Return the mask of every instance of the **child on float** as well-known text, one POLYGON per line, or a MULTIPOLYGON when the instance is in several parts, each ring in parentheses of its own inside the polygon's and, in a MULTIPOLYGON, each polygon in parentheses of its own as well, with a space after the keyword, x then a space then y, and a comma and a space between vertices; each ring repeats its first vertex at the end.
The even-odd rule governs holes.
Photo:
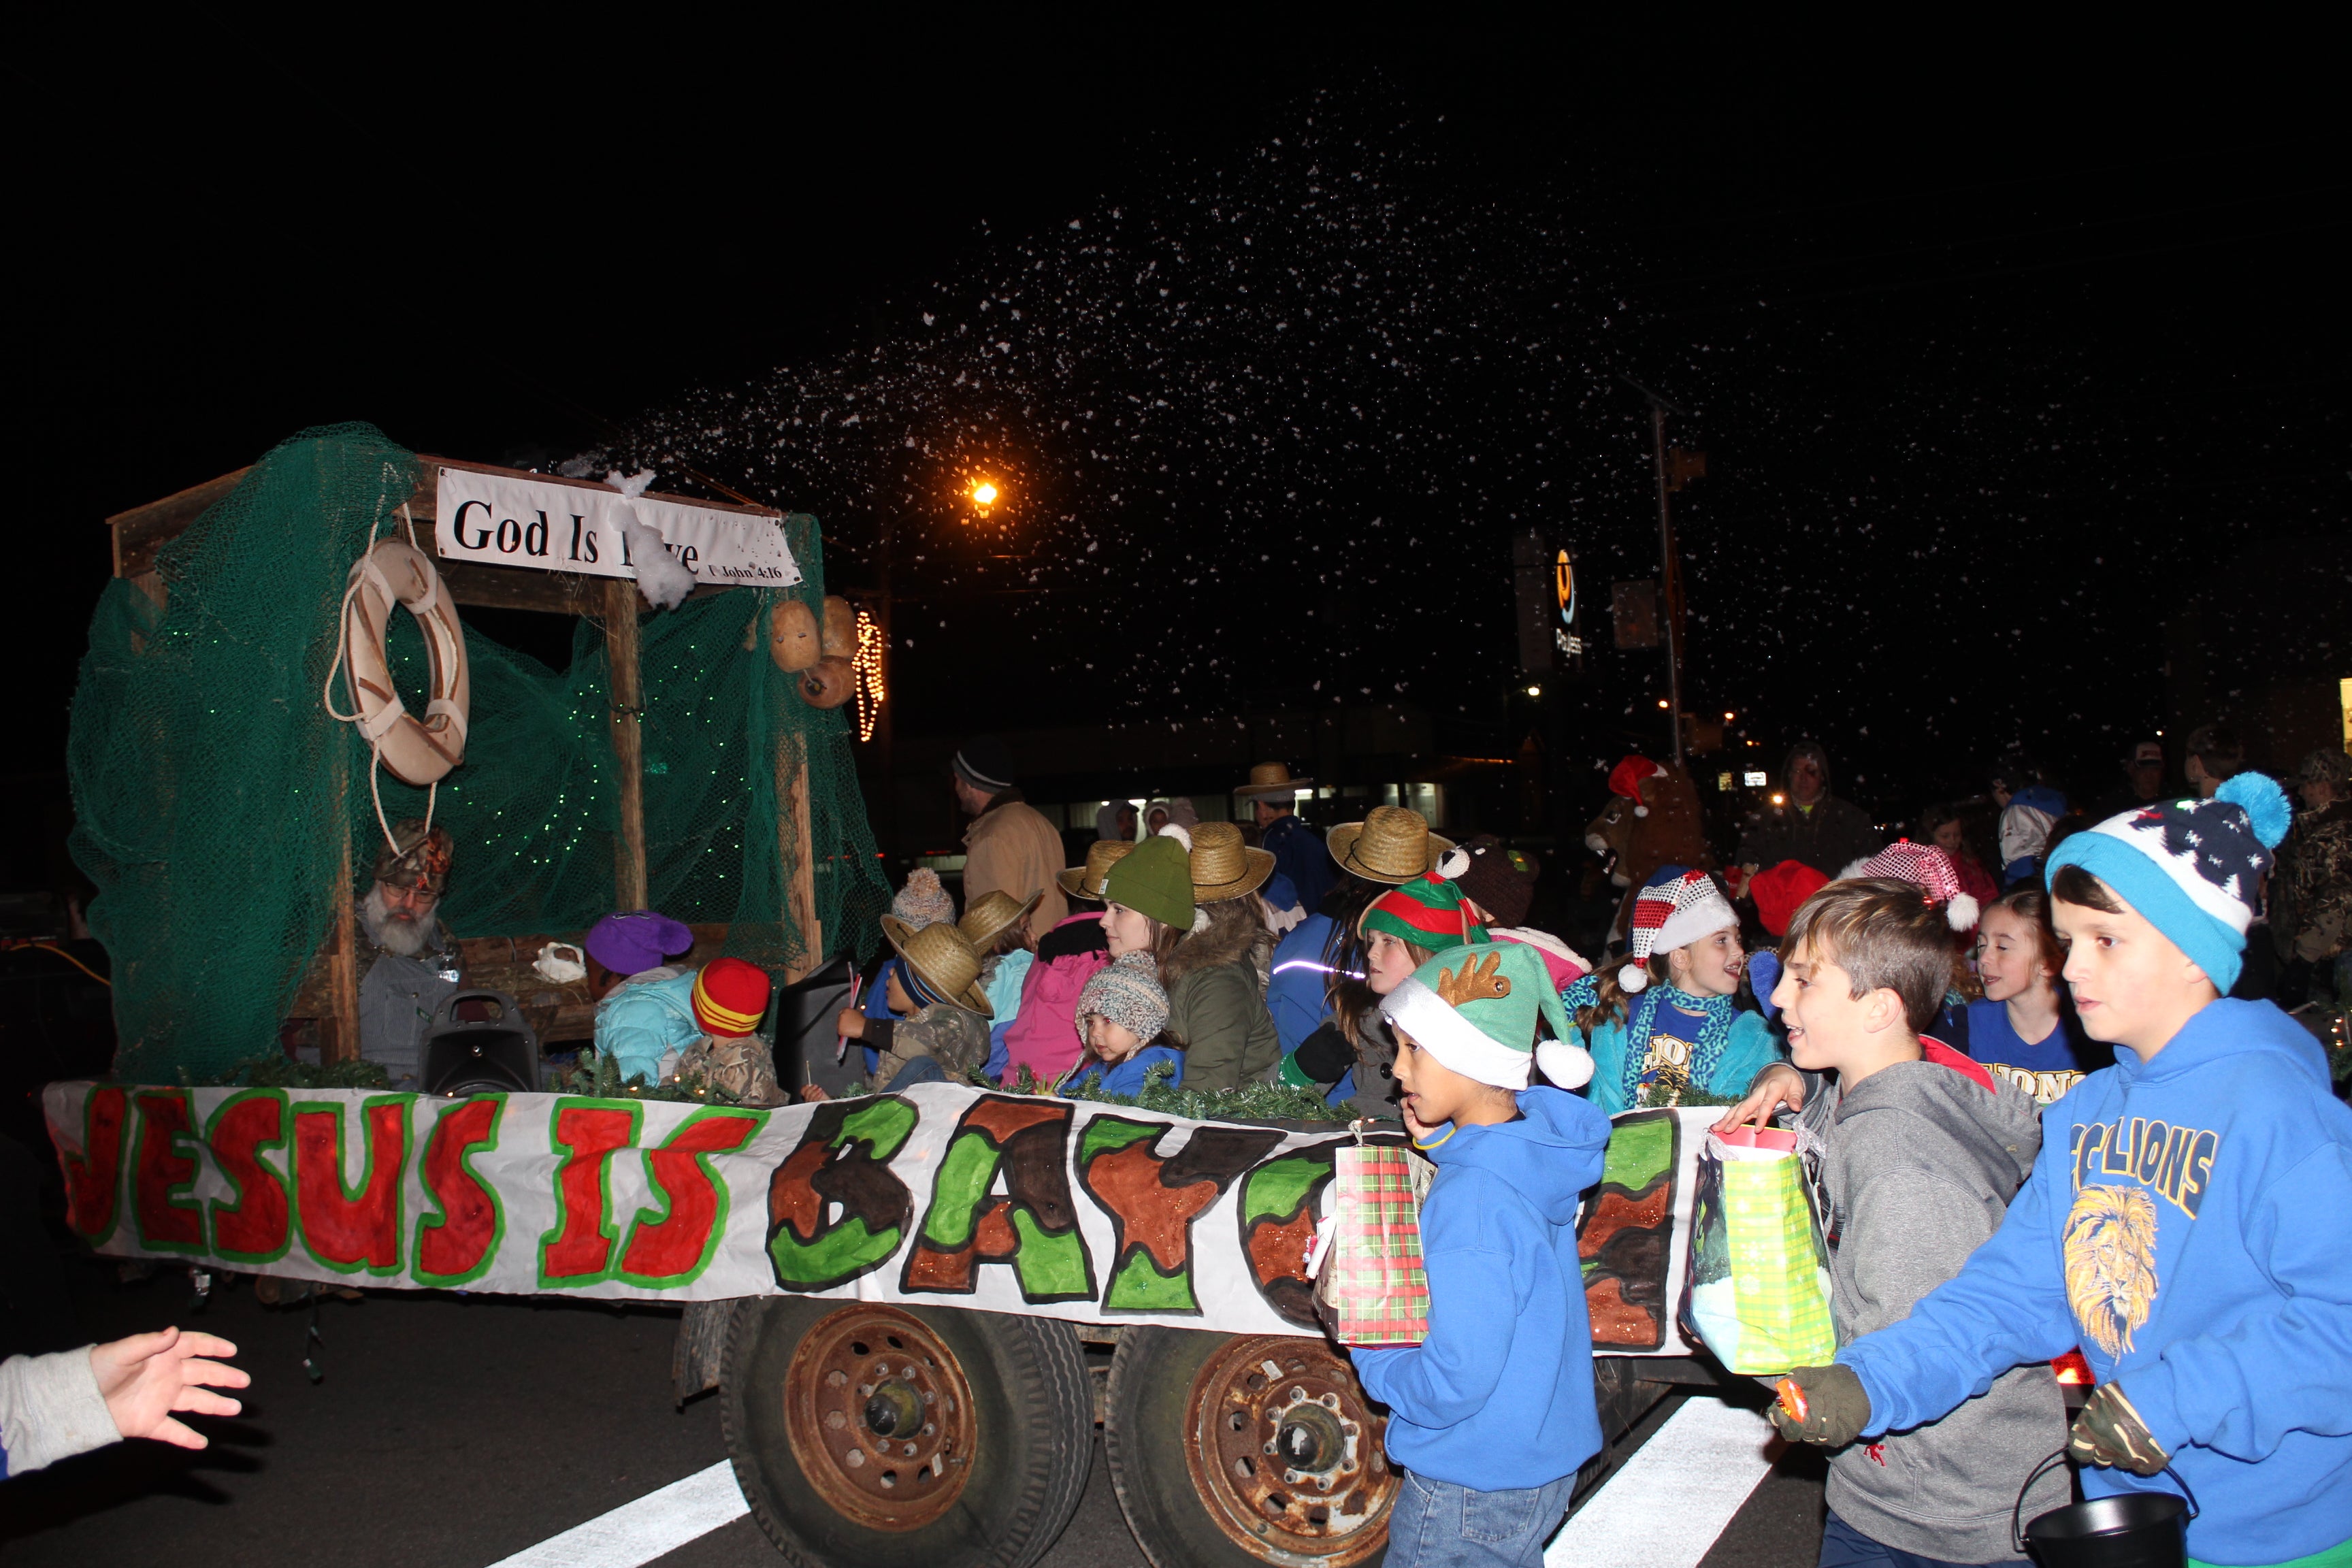
MULTIPOLYGON (((958 919, 954 900, 935 871, 919 866, 912 870, 891 900, 890 914, 909 930, 958 919)), ((895 955, 883 959, 856 1008, 865 1017, 887 1025, 917 1009, 912 1005, 898 1008, 892 1000, 891 978, 900 961, 895 955)), ((872 1072, 878 1066, 879 1053, 868 1043, 862 1049, 866 1072, 872 1072)), ((854 1040, 860 1038, 845 1014, 838 1033, 854 1040)), ((903 984, 895 994, 902 998, 907 994, 903 984)))
POLYGON ((1112 867, 1137 847, 1129 837, 1101 839, 1089 846, 1084 865, 1063 869, 1056 878, 1073 910, 1041 938, 1023 983, 1016 1014, 1005 1035, 1005 1058, 999 1079, 1009 1087, 1017 1085, 1024 1069, 1038 1085, 1055 1081, 1080 1061, 1085 1050, 1076 1012, 1077 998, 1093 974, 1110 962, 1104 917, 1105 881, 1112 867))
POLYGON ((1528 1086, 1538 1053, 1547 1077, 1573 1084, 1591 1068, 1584 1052, 1537 1034, 1564 1032, 1567 1019, 1538 952, 1526 944, 1479 943, 1445 952, 1402 981, 1380 1003, 1397 1043, 1396 1073, 1407 1130, 1438 1169, 1421 1210, 1421 1240, 1430 1298, 1428 1335, 1417 1348, 1354 1348, 1350 1356, 1367 1394, 1390 1410, 1384 1446, 1405 1476, 1389 1518, 1389 1568, 1535 1568, 1568 1507, 1578 1468, 1601 1447, 1589 1321, 1574 1229, 1581 1193, 1601 1178, 1610 1123, 1591 1103, 1556 1089, 1528 1086))
POLYGON ((1384 892, 1366 908, 1356 922, 1364 977, 1360 984, 1334 986, 1331 998, 1333 1021, 1283 1060, 1283 1081, 1329 1089, 1332 1104, 1351 1099, 1361 1115, 1384 1118, 1396 1116, 1393 1065, 1397 1047, 1379 1012, 1381 1002, 1434 955, 1469 943, 1488 942, 1490 933, 1471 916, 1455 885, 1429 873, 1384 892))
POLYGON ((2081 1348, 2097 1380, 2067 1445, 2089 1496, 2157 1490, 2195 1496, 2186 1542, 2189 1563, 2338 1565, 2352 1562, 2352 1259, 2335 1218, 2352 1212, 2352 1111, 2332 1096, 2326 1048, 2273 1003, 2226 999, 2289 808, 2272 781, 2251 773, 2225 781, 2213 799, 2150 802, 2064 840, 2047 862, 2053 926, 2068 952, 2063 973, 2087 1034, 2116 1047, 2116 1065, 2095 1071, 2049 1110, 2038 1165, 1995 1234, 1904 1319, 1843 1347, 1834 1364, 1791 1373, 1806 1398, 1805 1419, 1775 1416, 1787 1436, 1832 1447, 1936 1420, 2010 1368, 2081 1348))
MULTIPOLYGON (((990 1002, 980 982, 982 959, 962 930, 949 921, 912 929, 895 916, 884 916, 880 926, 899 959, 890 972, 886 986, 894 1018, 877 1021, 852 1008, 842 1011, 836 1022, 844 1034, 866 1046, 874 1064, 866 1077, 870 1093, 893 1092, 924 1081, 967 1081, 982 1068, 988 1056, 990 1002)), ((819 1085, 809 1084, 801 1090, 803 1100, 814 1101, 830 1098, 819 1085)))
POLYGON ((1087 1043, 1087 1055, 1066 1082, 1093 1091, 1132 1098, 1149 1085, 1151 1069, 1163 1065, 1171 1069, 1166 1087, 1176 1088, 1183 1082, 1184 1053, 1165 1040, 1163 1034, 1169 1013, 1167 994, 1158 982, 1150 956, 1134 951, 1097 972, 1087 983, 1077 1005, 1077 1015, 1087 1043))
POLYGON ((1613 973, 1584 976, 1561 993, 1592 1057, 1593 1075, 1586 1092, 1596 1106, 1612 1115, 1681 1090, 1728 1100, 1745 1094, 1759 1071, 1780 1058, 1766 1019, 1736 1005, 1744 959, 1738 919, 1719 883, 1706 871, 1667 865, 1654 873, 1635 899, 1629 960, 1613 973))
POLYGON ((992 890, 972 903, 958 924, 982 959, 981 987, 991 1003, 990 1051, 982 1075, 991 1082, 1000 1082, 1008 1062, 1008 1036, 1017 1017, 1026 976, 1034 961, 1027 923, 1029 915, 1042 899, 1042 892, 1032 892, 1025 900, 1002 890, 992 890))
POLYGON ((2090 1039, 2057 982, 2066 957, 2049 922, 2048 897, 2039 889, 2020 889, 1993 901, 1981 914, 1976 967, 1985 996, 1969 1005, 1968 1052, 2046 1106, 2057 1100, 2092 1070, 2112 1063, 2112 1051, 2090 1039))
MULTIPOLYGON (((1363 821, 1334 826, 1323 847, 1337 869, 1338 882, 1306 920, 1285 935, 1272 955, 1265 1001, 1286 1058, 1293 1058, 1311 1038, 1318 1042, 1306 1059, 1334 1077, 1318 1078, 1297 1060, 1285 1060, 1286 1080, 1297 1084, 1349 1084, 1334 1104, 1354 1091, 1347 1078, 1355 1058, 1357 1040, 1368 1026, 1380 1032, 1383 1052, 1389 1048, 1371 994, 1367 991, 1362 915, 1394 887, 1429 875, 1439 854, 1454 847, 1451 841, 1431 833, 1427 820, 1407 807, 1372 807, 1363 821)), ((1363 1114, 1393 1115, 1392 1104, 1363 1114)))
MULTIPOLYGON (((1953 1275, 1990 1236, 2032 1168, 2042 1138, 2032 1100, 1930 1036, 1959 944, 1946 901, 1904 878, 1856 878, 1828 883, 1797 911, 1779 952, 1784 967, 1773 999, 1786 1026, 1791 1059, 1761 1071, 1746 1100, 1717 1123, 1717 1132, 1768 1120, 1780 1104, 1798 1108, 1821 1225, 1828 1243, 1832 1316, 1841 1343, 1886 1325, 1953 1275)), ((2006 1373, 1950 1415, 1832 1456, 1820 1562, 1826 1568, 1930 1568, 1937 1563, 2021 1563, 2009 1538, 2011 1510, 2035 1468, 2064 1438, 2063 1398, 2046 1359, 2006 1373)), ((2025 1502, 2029 1515, 2064 1504, 2069 1492, 2063 1472, 2044 1473, 2025 1502)))
MULTIPOLYGON (((1231 823, 1209 822, 1189 828, 1173 822, 1163 830, 1163 841, 1182 847, 1191 884, 1192 924, 1174 932, 1175 941, 1156 952, 1159 979, 1169 997, 1168 1034, 1185 1049, 1187 1077, 1192 1086, 1216 1091, 1267 1080, 1278 1070, 1283 1052, 1264 997, 1267 962, 1275 944, 1258 891, 1274 869, 1271 853, 1245 846, 1240 829, 1231 823)), ((1115 878, 1141 855, 1140 848, 1114 869, 1115 878)))

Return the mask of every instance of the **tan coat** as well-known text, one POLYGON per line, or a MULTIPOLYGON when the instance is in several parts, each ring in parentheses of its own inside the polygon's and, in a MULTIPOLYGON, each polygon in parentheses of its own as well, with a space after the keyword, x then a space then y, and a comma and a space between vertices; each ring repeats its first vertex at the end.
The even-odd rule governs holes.
POLYGON ((968 855, 963 877, 963 900, 966 910, 989 892, 1001 890, 1020 900, 1043 889, 1044 896, 1029 918, 1028 929, 1033 934, 1045 932, 1068 914, 1068 904, 1056 879, 1066 857, 1060 836, 1041 814, 1009 792, 973 821, 963 837, 968 855))

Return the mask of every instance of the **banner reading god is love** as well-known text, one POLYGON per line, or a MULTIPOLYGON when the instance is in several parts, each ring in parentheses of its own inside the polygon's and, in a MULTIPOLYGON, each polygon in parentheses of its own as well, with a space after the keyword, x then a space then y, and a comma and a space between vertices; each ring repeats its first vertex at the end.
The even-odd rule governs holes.
MULTIPOLYGON (((1192 1121, 1113 1106, 923 1084, 902 1093, 769 1110, 533 1094, 454 1099, 348 1090, 164 1088, 78 1082, 48 1086, 44 1109, 65 1176, 70 1225, 100 1253, 352 1284, 687 1301, 791 1292, 1105 1321, 1156 1322, 1237 1332, 1318 1332, 1303 1264, 1345 1134, 1192 1121)), ((1599 1348, 1624 1353, 1685 1353, 1671 1325, 1688 1205, 1675 1212, 1684 1112, 1634 1112, 1619 1123, 1642 1128, 1586 1209, 1587 1279, 1599 1348)))

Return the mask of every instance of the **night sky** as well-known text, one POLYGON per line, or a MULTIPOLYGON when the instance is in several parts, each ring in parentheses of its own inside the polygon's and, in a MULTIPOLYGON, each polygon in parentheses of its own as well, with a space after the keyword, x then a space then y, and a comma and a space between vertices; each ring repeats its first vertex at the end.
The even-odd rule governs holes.
MULTIPOLYGON (((2346 137, 2335 82, 2298 78, 2289 40, 2171 39, 2147 52, 2105 35, 1840 39, 1677 28, 1521 33, 1350 27, 879 26, 861 38, 638 19, 614 32, 556 13, 503 26, 470 11, 283 30, 185 8, 115 35, 36 37, 12 65, 16 468, 33 496, 16 533, 39 591, 16 619, 21 774, 58 768, 73 667, 107 563, 103 515, 234 468, 306 425, 368 418, 411 448, 523 466, 642 461, 686 494, 685 467, 824 521, 835 580, 870 581, 879 518, 896 519, 900 614, 901 734, 975 722, 1212 721, 1240 708, 1397 700, 1440 714, 1458 749, 1513 746, 1534 722, 1512 666, 1507 538, 1532 521, 1575 542, 1590 592, 1657 571, 1643 382, 1685 408, 1669 438, 1708 453, 1709 477, 1677 498, 1691 609, 1688 707, 1736 712, 1773 745, 1818 735, 1852 794, 1887 816, 1976 787, 1990 757, 2021 743, 2084 787, 2105 789, 2128 741, 2166 722, 2166 623, 2220 584, 2235 607, 2194 624, 2235 662, 2205 672, 2214 701, 2273 672, 2317 676, 2347 658, 2346 137), (982 472, 1009 491, 983 527, 958 497, 982 472)), ((1570 700, 1580 758, 1664 742, 1659 656, 1603 651, 1570 700)))

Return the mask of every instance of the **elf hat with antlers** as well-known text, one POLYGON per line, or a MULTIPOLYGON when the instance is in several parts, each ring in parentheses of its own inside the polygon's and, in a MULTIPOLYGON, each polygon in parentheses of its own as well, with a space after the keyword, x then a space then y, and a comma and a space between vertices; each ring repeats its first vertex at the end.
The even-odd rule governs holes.
POLYGON ((1445 1067, 1485 1084, 1516 1091, 1528 1087, 1531 1067, 1538 1065, 1553 1085, 1572 1089, 1589 1079, 1593 1068, 1589 1052, 1564 1042, 1570 1021, 1538 954, 1525 944, 1488 942, 1454 950, 1431 959, 1381 1002, 1382 1016, 1445 1067), (1539 1017, 1550 1037, 1537 1043, 1539 1017))

